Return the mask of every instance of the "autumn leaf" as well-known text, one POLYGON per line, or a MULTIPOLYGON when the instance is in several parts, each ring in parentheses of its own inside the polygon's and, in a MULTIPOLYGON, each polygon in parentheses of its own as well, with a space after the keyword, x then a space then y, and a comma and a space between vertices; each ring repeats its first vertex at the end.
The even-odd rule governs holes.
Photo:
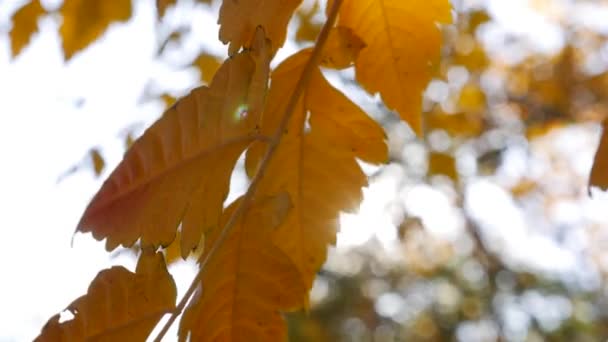
POLYGON ((173 241, 178 224, 182 224, 181 252, 184 258, 196 247, 204 230, 217 225, 228 191, 230 176, 237 158, 257 135, 256 126, 266 89, 268 55, 258 50, 264 50, 265 46, 259 45, 252 51, 242 53, 228 60, 217 72, 210 87, 200 87, 174 105, 136 141, 85 210, 76 230, 83 232, 92 232, 96 239, 106 238, 106 249, 111 250, 120 244, 128 248, 140 237, 142 246, 167 246, 173 241))
POLYGON ((96 176, 99 176, 103 171, 105 167, 105 161, 101 154, 101 153, 98 148, 94 148, 89 151, 89 152, 93 166, 93 169, 96 176))
POLYGON ((36 341, 83 341, 87 340, 104 341, 144 341, 163 315, 174 308, 177 294, 175 283, 167 270, 162 253, 143 252, 140 257, 134 274, 121 266, 116 266, 100 272, 90 285, 87 294, 77 299, 66 308, 73 316, 71 320, 60 322, 60 315, 56 314, 46 323, 36 341))
POLYGON ((349 67, 359 54, 360 51, 365 47, 365 43, 349 28, 340 26, 332 29, 329 34, 323 53, 321 60, 321 65, 327 67, 337 69, 341 69, 349 67))
POLYGON ((429 160, 428 171, 429 175, 444 175, 450 178, 455 181, 458 181, 458 174, 456 166, 456 161, 453 156, 445 153, 436 152, 432 152, 429 156, 429 160))
POLYGON ((202 53, 194 60, 193 65, 199 69, 200 73, 200 79, 206 84, 210 83, 214 75, 218 69, 221 65, 221 60, 217 57, 206 53, 202 53))
POLYGON ((299 20, 299 25, 295 35, 295 40, 301 42, 306 41, 313 42, 317 37, 320 31, 322 24, 314 21, 314 16, 318 13, 319 9, 319 2, 316 0, 311 8, 307 9, 300 7, 296 13, 299 20))
POLYGON ((177 100, 176 98, 169 94, 165 93, 160 95, 160 98, 164 104, 167 109, 173 106, 177 100))
POLYGON ((218 23, 220 24, 219 38, 225 44, 229 44, 229 55, 233 55, 242 47, 250 48, 256 28, 260 25, 265 30, 268 38, 271 42, 272 48, 272 54, 284 44, 287 29, 287 25, 293 13, 302 0, 269 0, 265 1, 253 0, 224 0, 221 5, 218 23))
POLYGON ((603 190, 608 189, 608 120, 603 121, 603 129, 600 141, 594 160, 590 176, 589 182, 589 186, 594 186, 598 187, 603 190))
MULTIPOLYGON (((282 223, 291 208, 291 204, 288 194, 284 192, 271 197, 262 199, 252 204, 247 212, 228 235, 221 248, 206 267, 202 279, 202 285, 192 303, 186 310, 180 324, 179 341, 263 341, 286 340, 286 327, 280 312, 299 307, 307 294, 307 289, 304 285, 297 270, 286 255, 272 243, 270 236, 273 230, 282 223)), ((216 229, 209 233, 206 240, 205 253, 209 252, 218 239, 220 230, 216 229)), ((239 204, 238 200, 225 210, 222 227, 239 204)))
POLYGON ((345 0, 340 11, 339 25, 351 28, 356 35, 362 38, 367 47, 361 51, 355 63, 357 81, 369 92, 373 94, 379 92, 388 107, 397 111, 404 120, 420 135, 422 129, 420 113, 422 100, 422 93, 430 79, 440 56, 441 35, 437 23, 451 23, 450 5, 448 0, 409 1, 399 0, 345 0))
MULTIPOLYGON (((358 165, 356 158, 373 163, 385 162, 387 158, 387 149, 382 128, 359 108, 326 81, 320 71, 316 69, 302 98, 297 106, 281 143, 267 169, 266 175, 261 181, 258 191, 259 196, 267 196, 285 191, 289 193, 294 205, 284 222, 273 234, 273 241, 298 267, 307 287, 311 286, 317 271, 325 259, 327 246, 335 242, 339 212, 357 209, 362 197, 361 188, 367 185, 367 178, 358 165)), ((263 135, 276 130, 288 100, 310 54, 310 50, 304 50, 283 62, 272 74, 268 100, 262 123, 263 135)), ((247 171, 250 176, 255 173, 266 146, 262 143, 255 143, 248 152, 246 162, 247 171)))
POLYGON ((158 19, 164 17, 164 15, 168 7, 173 6, 175 5, 176 1, 177 0, 156 0, 157 12, 158 19))
POLYGON ((86 47, 101 36, 113 22, 126 21, 130 18, 132 13, 131 0, 115 0, 111 1, 103 0, 65 0, 60 10, 63 20, 60 29, 60 34, 62 39, 64 55, 66 60, 72 59, 73 55, 86 47))
POLYGON ((11 54, 14 59, 21 51, 29 42, 32 36, 38 29, 38 19, 46 13, 39 0, 33 0, 20 8, 12 17, 13 26, 10 32, 11 48, 11 54))
POLYGON ((477 113, 483 111, 486 106, 486 99, 484 93, 480 87, 474 84, 468 83, 462 87, 457 103, 460 109, 465 112, 472 113, 477 113))
POLYGON ((464 112, 449 114, 451 113, 445 113, 437 107, 431 112, 425 115, 427 130, 430 131, 434 129, 441 129, 445 131, 449 134, 455 137, 475 137, 481 134, 484 125, 482 116, 478 113, 468 113, 464 112))

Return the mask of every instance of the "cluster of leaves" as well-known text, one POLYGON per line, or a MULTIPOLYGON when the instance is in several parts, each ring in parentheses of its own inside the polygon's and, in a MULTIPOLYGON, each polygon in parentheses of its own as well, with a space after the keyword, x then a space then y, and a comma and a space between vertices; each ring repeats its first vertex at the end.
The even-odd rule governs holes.
MULTIPOLYGON (((75 318, 63 322, 55 315, 44 327, 38 340, 82 340, 94 338, 140 340, 147 336, 164 313, 173 313, 159 339, 194 294, 183 314, 179 335, 181 340, 282 340, 287 333, 281 312, 307 307, 308 290, 326 257, 327 246, 335 241, 338 213, 356 209, 368 180, 356 160, 379 164, 388 159, 383 128, 327 81, 320 67, 342 69, 354 65, 358 83, 371 94, 379 93, 387 106, 395 110, 417 132, 421 132, 421 95, 439 60, 441 36, 437 24, 451 22, 451 9, 447 0, 419 2, 364 0, 336 0, 327 5, 327 19, 314 47, 297 52, 271 71, 269 62, 285 41, 287 25, 301 1, 223 1, 219 12, 220 40, 227 45, 230 57, 221 64, 208 86, 199 87, 177 102, 135 142, 89 204, 77 227, 78 232, 91 232, 96 239, 105 239, 107 250, 138 244, 142 251, 135 274, 120 266, 101 272, 92 282, 87 294, 66 308, 75 318), (186 295, 175 307, 176 290, 160 249, 178 245, 184 259, 194 250, 200 250, 200 271, 186 295), (240 154, 246 153, 246 170, 252 182, 245 194, 224 208, 232 170, 240 154)), ((58 11, 62 18, 60 31, 66 60, 100 36, 112 22, 130 19, 131 1, 66 0, 58 11)), ((34 0, 15 12, 11 37, 13 55, 17 55, 36 30, 39 17, 50 13, 34 0)), ((173 1, 157 1, 160 17, 173 1)))
MULTIPOLYGON (((423 104, 426 141, 400 139, 390 151, 392 167, 404 169, 406 176, 396 182, 404 187, 423 183, 446 196, 463 222, 459 239, 445 240, 430 233, 405 209, 398 249, 403 255, 384 255, 381 246, 375 242, 332 257, 319 278, 310 312, 290 315, 290 338, 295 341, 369 340, 382 341, 505 340, 593 341, 606 339, 607 301, 603 280, 599 285, 577 284, 571 274, 568 280, 531 266, 513 263, 501 244, 494 243, 475 220, 472 209, 465 206, 467 185, 484 178, 503 188, 533 225, 546 222, 547 234, 564 245, 572 242, 562 235, 583 230, 594 240, 576 257, 594 264, 606 280, 605 249, 601 240, 605 235, 605 229, 592 220, 583 219, 565 223, 552 221, 551 216, 559 202, 573 203, 582 211, 580 203, 587 201, 587 184, 606 189, 608 138, 606 120, 590 177, 587 168, 581 176, 580 165, 564 162, 564 156, 550 149, 545 142, 554 140, 555 133, 574 126, 590 127, 608 118, 607 64, 591 73, 587 68, 590 56, 597 56, 606 45, 606 35, 576 26, 566 28, 564 47, 554 55, 545 55, 532 51, 514 63, 486 50, 480 34, 493 23, 485 8, 458 10, 455 25, 444 27, 445 42, 437 81, 447 89, 445 96, 427 98, 423 104), (529 160, 550 155, 542 161, 543 173, 526 169, 516 176, 499 174, 505 163, 507 151, 515 147, 525 149, 529 160), (422 146, 425 151, 423 162, 413 161, 410 145, 422 146), (468 157, 468 168, 459 166, 468 157)), ((391 205, 404 208, 403 198, 396 198, 391 205)), ((400 127, 387 116, 386 125, 400 127)), ((510 38, 513 45, 524 39, 510 38)))
MULTIPOLYGON (((330 340, 373 337, 377 339, 438 340, 452 338, 462 323, 492 319, 501 336, 508 338, 501 321, 501 310, 491 303, 504 294, 504 278, 517 296, 535 291, 569 297, 573 303, 593 303, 604 299, 594 293, 573 293, 553 281, 511 267, 486 246, 464 206, 463 190, 470 175, 457 166, 464 146, 475 150, 477 176, 493 174, 499 167, 510 140, 488 143, 497 136, 521 136, 530 143, 549 134, 553 128, 606 118, 608 72, 590 74, 583 71, 584 59, 606 39, 585 30, 576 31, 562 52, 552 57, 532 55, 512 65, 488 56, 478 37, 479 29, 491 20, 484 10, 457 12, 456 24, 438 29, 437 23, 448 23, 452 16, 447 0, 418 1, 338 0, 327 3, 327 23, 320 3, 299 7, 301 1, 223 1, 219 12, 220 40, 229 46, 227 60, 203 52, 191 63, 199 68, 204 85, 178 101, 165 94, 169 109, 138 141, 127 140, 130 150, 85 211, 77 230, 105 239, 108 251, 123 246, 141 251, 135 273, 118 266, 99 273, 86 294, 66 308, 75 318, 62 323, 58 314, 49 320, 39 340, 84 339, 90 338, 144 340, 165 312, 172 314, 170 323, 181 312, 180 339, 281 339, 286 334, 282 313, 303 308, 312 315, 290 314, 290 338, 297 340, 330 340), (467 235, 476 243, 471 255, 455 255, 449 243, 438 242, 407 220, 401 224, 405 263, 392 267, 382 266, 375 253, 350 253, 345 259, 362 259, 364 266, 359 274, 346 276, 330 270, 323 271, 320 281, 330 283, 330 294, 324 301, 309 303, 308 292, 326 256, 327 246, 335 241, 338 213, 357 209, 367 178, 356 161, 403 164, 414 181, 445 187, 447 177, 457 196, 456 205, 465 214, 467 235), (421 138, 427 153, 426 168, 395 148, 387 150, 383 129, 324 78, 324 69, 342 69, 355 65, 355 81, 370 94, 379 93, 387 108, 395 111, 421 138), (447 304, 444 295, 405 321, 377 313, 377 297, 382 294, 415 291, 425 286, 446 288, 459 293, 458 305, 447 304), (198 258, 201 270, 184 299, 176 306, 175 284, 165 264, 187 256, 198 258), (292 17, 299 23, 294 39, 305 44, 321 38, 313 48, 302 49, 270 71, 269 63, 286 38, 287 26, 292 17), (225 206, 231 173, 238 158, 244 152, 251 186, 244 196, 225 206), (421 95, 433 75, 448 82, 456 69, 467 68, 466 82, 450 89, 447 98, 421 100, 421 95), (462 268, 473 263, 480 264, 487 280, 480 285, 466 280, 462 268), (504 87, 498 90, 482 86, 481 78, 490 73, 502 76, 504 87), (340 7, 337 21, 331 20, 334 3, 340 7)), ((65 0, 58 10, 44 8, 38 0, 31 1, 14 13, 11 46, 14 57, 27 45, 41 16, 59 14, 63 19, 60 31, 66 61, 102 35, 111 23, 130 19, 132 1, 65 0)), ((603 315, 591 322, 575 315, 551 332, 536 324, 529 333, 555 339, 585 339, 606 335, 603 315)), ((568 196, 551 187, 552 175, 522 179, 509 188, 516 201, 540 195, 568 196)), ((604 130, 588 184, 608 189, 608 122, 604 130)), ((177 1, 156 0, 160 20, 177 1)), ((97 174, 105 167, 98 149, 90 150, 97 174)), ((161 44, 159 55, 171 40, 179 40, 182 31, 175 31, 161 44)), ((572 192, 578 193, 585 185, 577 183, 572 192)))

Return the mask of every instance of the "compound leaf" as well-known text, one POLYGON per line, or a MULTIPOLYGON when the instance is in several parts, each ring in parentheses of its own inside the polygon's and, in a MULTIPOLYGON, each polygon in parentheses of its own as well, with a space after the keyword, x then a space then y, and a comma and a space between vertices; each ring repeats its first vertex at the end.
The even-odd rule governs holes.
POLYGON ((181 253, 185 258, 197 245, 204 230, 217 226, 228 190, 231 172, 238 157, 255 137, 257 133, 256 126, 266 87, 268 55, 258 50, 266 49, 262 39, 259 47, 229 59, 217 72, 210 87, 200 87, 174 105, 136 141, 87 207, 76 229, 82 232, 92 232, 96 239, 107 238, 106 246, 109 251, 120 244, 129 247, 140 237, 142 246, 168 246, 174 239, 178 225, 182 223, 181 253))

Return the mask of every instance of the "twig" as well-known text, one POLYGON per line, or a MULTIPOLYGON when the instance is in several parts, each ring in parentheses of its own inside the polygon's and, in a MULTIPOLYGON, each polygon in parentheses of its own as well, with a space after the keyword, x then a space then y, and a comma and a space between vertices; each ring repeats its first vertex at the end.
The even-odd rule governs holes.
POLYGON ((325 43, 337 17, 338 12, 343 0, 335 0, 328 17, 320 33, 310 58, 305 66, 292 95, 286 108, 279 126, 269 142, 268 148, 261 162, 256 174, 241 201, 223 228, 219 236, 201 263, 199 270, 187 291, 157 336, 154 341, 160 342, 178 316, 183 310, 185 306, 193 295, 199 284, 206 266, 222 244, 236 223, 248 208, 272 158, 279 144, 300 97, 308 84, 314 68, 318 65, 323 47, 325 43))

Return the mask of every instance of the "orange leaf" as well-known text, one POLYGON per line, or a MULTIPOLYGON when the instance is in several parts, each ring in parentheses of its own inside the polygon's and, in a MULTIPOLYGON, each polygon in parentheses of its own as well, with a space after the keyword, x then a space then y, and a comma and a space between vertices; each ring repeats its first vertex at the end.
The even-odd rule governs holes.
POLYGON ((453 136, 464 137, 474 137, 480 135, 483 129, 483 117, 478 113, 457 113, 451 114, 442 112, 440 109, 436 108, 431 112, 426 114, 426 126, 427 130, 442 129, 453 136))
POLYGON ((165 14, 166 10, 169 6, 174 6, 177 0, 156 0, 157 12, 158 18, 162 18, 165 14))
POLYGON ((184 258, 196 247, 204 230, 217 226, 228 190, 231 172, 238 157, 255 137, 261 100, 264 96, 268 59, 264 63, 258 59, 266 55, 253 51, 240 54, 228 60, 217 72, 210 87, 197 88, 171 108, 136 141, 85 210, 76 230, 83 232, 92 232, 96 239, 107 238, 106 247, 110 251, 120 244, 127 247, 140 238, 142 246, 166 246, 173 241, 178 224, 182 223, 181 251, 184 258))
POLYGON ((65 0, 61 8, 60 12, 63 18, 60 32, 63 42, 63 49, 66 61, 71 59, 75 53, 85 48, 90 44, 101 36, 113 22, 120 21, 126 21, 130 18, 132 13, 131 0, 115 0, 111 1, 103 0, 65 0))
POLYGON ((440 56, 441 35, 436 22, 451 23, 450 5, 448 0, 409 1, 399 0, 345 0, 340 11, 339 24, 350 28, 368 45, 360 53, 355 63, 357 80, 369 92, 373 94, 379 92, 388 107, 396 110, 405 121, 420 135, 422 129, 420 116, 422 100, 422 93, 430 79, 435 65, 440 56))
POLYGON ((93 166, 94 172, 96 176, 99 176, 103 171, 105 167, 105 161, 102 156, 98 148, 92 148, 89 153, 93 164, 93 166))
POLYGON ((458 100, 458 105, 460 109, 465 112, 473 113, 482 112, 486 107, 486 99, 485 94, 481 88, 477 85, 473 83, 467 83, 461 90, 458 100))
POLYGON ((87 294, 77 299, 66 308, 75 318, 64 322, 60 322, 60 315, 56 314, 46 323, 36 341, 144 341, 164 314, 174 309, 177 293, 175 284, 167 269, 161 253, 143 252, 140 257, 135 274, 120 266, 116 266, 100 272, 90 285, 87 294))
POLYGON ((352 62, 356 59, 360 51, 365 47, 365 43, 349 28, 340 26, 332 29, 329 34, 328 39, 324 47, 323 54, 321 60, 321 65, 327 67, 338 69, 342 69, 351 66, 352 62))
POLYGON ((608 189, 608 120, 603 121, 603 130, 600 142, 594 160, 589 181, 589 186, 594 186, 598 187, 603 190, 608 189))
POLYGON ((40 16, 46 14, 46 12, 38 0, 33 0, 20 8, 12 17, 13 26, 10 32, 11 46, 11 51, 12 57, 16 57, 29 42, 32 36, 38 29, 38 20, 40 16))
POLYGON ((230 43, 229 48, 229 55, 233 55, 242 47, 250 47, 256 28, 261 25, 272 44, 272 54, 283 45, 286 35, 287 25, 293 13, 302 0, 269 0, 265 1, 253 0, 227 0, 222 2, 219 17, 220 30, 219 35, 220 40, 225 44, 230 43))
POLYGON ((200 79, 207 84, 211 83, 212 78, 218 69, 221 65, 221 61, 218 57, 211 55, 203 53, 198 56, 193 63, 199 70, 201 75, 200 79))
POLYGON ((312 7, 306 10, 301 6, 296 13, 299 20, 299 26, 296 33, 295 38, 297 42, 307 41, 314 42, 316 39, 321 29, 321 22, 314 22, 314 17, 319 10, 319 5, 318 1, 315 1, 312 7))
POLYGON ((458 181, 458 174, 454 157, 448 154, 436 152, 432 152, 429 156, 429 162, 428 171, 429 175, 444 175, 450 178, 455 181, 458 181))
MULTIPOLYGON (((361 188, 367 185, 367 178, 358 165, 356 158, 375 163, 384 162, 388 158, 383 129, 347 98, 329 84, 317 68, 313 74, 309 85, 295 111, 283 139, 267 169, 266 174, 260 183, 258 195, 267 196, 287 190, 294 204, 284 223, 273 234, 274 243, 297 264, 307 287, 311 286, 317 271, 324 261, 328 244, 335 242, 339 211, 356 209, 362 198, 361 188), (308 121, 307 112, 311 115, 308 121)), ((310 50, 305 50, 284 61, 272 74, 268 102, 262 122, 262 132, 273 132, 278 126, 290 96, 310 54, 310 50)), ((246 164, 249 175, 254 175, 265 147, 262 143, 255 143, 248 152, 246 164)))
MULTIPOLYGON (((299 307, 307 295, 307 289, 302 282, 296 268, 282 251, 273 245, 270 236, 273 230, 283 222, 291 207, 289 196, 285 192, 260 200, 253 204, 229 234, 220 248, 207 265, 202 278, 203 288, 199 290, 190 306, 185 311, 180 325, 179 336, 180 341, 185 341, 188 336, 190 341, 286 341, 286 326, 280 312, 299 307)), ((220 230, 216 229, 209 233, 206 240, 206 252, 217 241, 220 230)), ((238 200, 225 210, 222 222, 226 222, 238 204, 238 200)))

